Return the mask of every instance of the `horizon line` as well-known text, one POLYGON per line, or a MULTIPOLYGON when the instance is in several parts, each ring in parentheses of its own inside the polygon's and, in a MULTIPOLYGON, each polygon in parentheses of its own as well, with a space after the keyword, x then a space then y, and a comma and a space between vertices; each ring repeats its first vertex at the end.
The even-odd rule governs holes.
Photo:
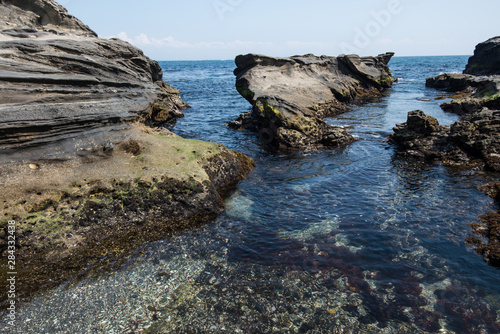
MULTIPOLYGON (((190 61, 194 62, 203 61, 233 61, 237 57, 235 56, 234 58, 224 59, 170 59, 164 60, 166 59, 160 60, 152 58, 150 58, 159 62, 178 61, 190 61)), ((391 58, 408 58, 413 57, 411 58, 422 57, 470 57, 474 55, 472 54, 468 55, 436 55, 414 56, 407 56, 409 55, 399 56, 395 55, 391 58)), ((285 57, 271 56, 269 57, 282 58, 287 58, 285 57)), ((335 56, 330 56, 333 57, 337 57, 335 56)), ((365 56, 360 56, 363 57, 367 57, 365 56)))

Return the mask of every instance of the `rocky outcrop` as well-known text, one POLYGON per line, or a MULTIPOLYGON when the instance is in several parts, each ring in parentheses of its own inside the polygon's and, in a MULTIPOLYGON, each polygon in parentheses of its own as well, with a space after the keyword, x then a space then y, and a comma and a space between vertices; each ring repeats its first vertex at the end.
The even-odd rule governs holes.
POLYGON ((476 113, 484 108, 495 109, 500 109, 500 76, 475 76, 467 74, 460 74, 452 73, 450 74, 444 74, 426 79, 426 86, 432 88, 443 90, 450 93, 454 93, 452 101, 443 103, 440 107, 447 112, 452 112, 460 115, 476 113))
POLYGON ((500 75, 500 36, 498 36, 490 39, 477 45, 474 52, 474 55, 470 58, 465 70, 464 69, 464 73, 473 75, 480 76, 500 75))
POLYGON ((252 104, 252 110, 229 124, 236 128, 245 128, 257 131, 263 143, 286 148, 301 148, 313 146, 335 147, 352 142, 353 138, 345 129, 328 125, 323 119, 348 110, 347 103, 353 102, 356 97, 379 94, 385 89, 391 87, 395 80, 392 76, 387 65, 393 54, 389 53, 374 57, 361 57, 353 55, 334 57, 308 55, 285 58, 276 58, 252 54, 236 56, 236 87, 239 93, 252 104))
MULTIPOLYGON (((165 129, 151 127, 171 121, 182 115, 181 109, 188 107, 179 97, 179 91, 162 80, 162 71, 159 64, 128 43, 117 39, 103 39, 52 0, 0 0, 0 179, 1 208, 0 213, 0 255, 7 260, 8 221, 16 222, 16 258, 18 277, 15 296, 24 297, 41 288, 53 286, 87 272, 85 268, 105 270, 117 265, 132 251, 144 243, 196 225, 213 218, 225 208, 221 197, 255 166, 252 159, 218 144, 180 138, 165 129)), ((0 307, 4 306, 5 290, 0 295, 0 307)), ((0 280, 5 281, 6 271, 1 271, 0 280)))
MULTIPOLYGON (((484 260, 491 265, 500 267, 500 211, 487 214, 481 216, 478 222, 470 225, 473 231, 478 237, 469 236, 466 241, 469 245, 476 246, 475 251, 481 255, 482 255, 484 260)), ((482 187, 479 189, 500 203, 500 182, 497 181, 482 187)))
POLYGON ((436 77, 431 77, 426 80, 426 86, 454 93, 460 92, 459 97, 453 96, 454 100, 441 104, 443 111, 456 113, 460 115, 469 114, 480 112, 483 108, 496 109, 500 109, 500 37, 495 37, 477 45, 474 54, 470 59, 463 74, 454 73, 448 74, 443 74, 436 77))
MULTIPOLYGON (((461 97, 441 105, 443 110, 456 113, 463 117, 449 128, 439 127, 440 131, 420 132, 411 131, 410 115, 407 123, 398 125, 394 129, 394 135, 390 138, 397 143, 403 154, 435 158, 447 164, 468 164, 473 162, 493 171, 500 171, 500 141, 497 136, 500 131, 500 76, 496 75, 498 62, 500 61, 498 45, 500 38, 496 37, 478 45, 474 56, 470 58, 464 74, 452 73, 426 79, 426 86, 447 91, 461 97)), ((414 117, 417 113, 418 118, 431 117, 419 112, 410 112, 414 117)))
POLYGON ((472 87, 475 77, 472 75, 463 74, 455 73, 446 73, 435 77, 431 77, 426 79, 426 86, 428 87, 446 91, 447 92, 451 92, 468 91, 472 92, 472 87))
MULTIPOLYGON (((398 154, 427 159, 448 165, 484 169, 496 172, 500 172, 500 139, 498 135, 500 131, 500 37, 495 37, 478 45, 463 74, 454 73, 450 74, 444 74, 426 79, 426 86, 445 91, 452 94, 450 98, 455 100, 441 104, 443 110, 461 115, 461 119, 449 127, 440 126, 436 119, 425 114, 421 111, 413 111, 409 113, 407 123, 396 125, 390 140, 398 146, 398 154)), ((467 237, 466 243, 473 245, 478 253, 482 255, 485 261, 494 266, 500 266, 500 212, 482 215, 478 222, 470 225, 474 233, 483 238, 473 237, 467 237)), ((484 192, 499 200, 500 183, 496 182, 482 188, 484 192)))
POLYGON ((497 135, 500 131, 500 111, 485 109, 468 117, 464 117, 451 126, 441 126, 435 118, 419 110, 409 112, 407 123, 395 125, 394 134, 390 136, 390 141, 396 144, 400 155, 416 157, 439 162, 452 166, 458 166, 479 167, 494 171, 500 171, 500 139, 497 135))
POLYGON ((53 1, 38 1, 3 0, 0 5, 0 154, 11 160, 41 159, 64 160, 82 156, 95 149, 110 143, 121 141, 129 135, 130 123, 135 121, 166 122, 182 115, 181 109, 188 107, 179 97, 179 91, 162 81, 162 71, 158 63, 146 57, 140 50, 121 40, 97 38, 94 32, 78 20, 67 13, 65 9, 53 1))

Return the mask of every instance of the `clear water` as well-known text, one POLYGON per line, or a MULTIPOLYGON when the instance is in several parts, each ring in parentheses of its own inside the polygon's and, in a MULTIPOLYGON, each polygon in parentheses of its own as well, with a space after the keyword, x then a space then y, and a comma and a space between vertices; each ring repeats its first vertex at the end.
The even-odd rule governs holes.
POLYGON ((181 136, 219 142, 254 158, 258 166, 226 200, 227 211, 215 221, 196 230, 146 245, 117 272, 45 293, 19 311, 18 333, 133 333, 148 327, 152 333, 430 333, 496 333, 500 331, 500 270, 489 266, 463 242, 471 233, 469 226, 480 215, 497 209, 494 202, 476 189, 493 179, 494 175, 451 170, 440 166, 408 161, 397 157, 387 138, 395 124, 405 122, 408 110, 421 109, 437 118, 441 124, 450 124, 457 120, 457 115, 443 113, 435 99, 441 93, 425 87, 425 78, 447 72, 459 72, 465 67, 467 56, 451 57, 404 57, 391 59, 390 68, 399 81, 385 96, 353 106, 353 111, 328 120, 332 124, 353 126, 352 133, 359 140, 344 149, 301 153, 270 152, 260 145, 255 133, 234 130, 223 125, 250 109, 249 104, 234 90, 233 61, 161 62, 165 80, 181 90, 183 99, 192 106, 172 130, 181 136))

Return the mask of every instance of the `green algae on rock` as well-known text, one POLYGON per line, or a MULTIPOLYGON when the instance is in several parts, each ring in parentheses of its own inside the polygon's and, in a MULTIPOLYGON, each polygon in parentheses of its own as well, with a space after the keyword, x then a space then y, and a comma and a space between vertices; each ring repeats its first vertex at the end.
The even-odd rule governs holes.
MULTIPOLYGON (((106 159, 79 165, 63 163, 55 164, 40 164, 40 169, 32 170, 25 165, 17 164, 3 169, 7 182, 0 187, 4 197, 1 224, 3 232, 9 220, 16 220, 18 239, 17 257, 22 266, 19 270, 19 293, 26 296, 35 290, 56 285, 70 278, 116 267, 127 254, 146 242, 161 238, 205 222, 213 218, 224 209, 222 197, 255 166, 252 159, 226 148, 220 144, 184 139, 164 130, 144 133, 139 125, 133 140, 141 149, 140 156, 126 152, 130 145, 118 145, 106 159), (85 272, 84 267, 94 268, 85 272)), ((6 236, 4 232, 0 237, 1 252, 6 250, 6 236)))

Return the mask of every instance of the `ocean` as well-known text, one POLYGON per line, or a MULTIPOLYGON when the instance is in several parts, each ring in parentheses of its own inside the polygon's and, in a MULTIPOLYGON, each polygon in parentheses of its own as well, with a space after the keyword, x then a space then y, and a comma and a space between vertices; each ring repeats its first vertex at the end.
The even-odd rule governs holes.
POLYGON ((468 225, 477 221, 479 216, 498 209, 494 201, 477 188, 495 179, 495 175, 477 171, 458 170, 399 157, 387 140, 395 124, 405 122, 409 111, 419 109, 437 118, 442 125, 453 124, 459 116, 442 112, 439 104, 448 100, 436 100, 444 93, 425 87, 425 78, 449 72, 462 72, 467 62, 468 56, 444 56, 440 57, 394 57, 388 65, 398 82, 382 96, 353 104, 351 111, 326 120, 331 124, 351 127, 357 142, 341 149, 300 152, 272 152, 260 144, 256 133, 228 128, 225 124, 251 108, 235 90, 234 61, 160 61, 166 82, 181 90, 182 99, 192 106, 170 130, 184 137, 217 142, 253 157, 258 166, 226 199, 227 210, 214 221, 194 230, 144 245, 118 271, 44 292, 19 311, 19 333, 137 333, 143 327, 147 333, 497 333, 500 329, 500 269, 489 266, 464 241, 472 232, 468 225))

